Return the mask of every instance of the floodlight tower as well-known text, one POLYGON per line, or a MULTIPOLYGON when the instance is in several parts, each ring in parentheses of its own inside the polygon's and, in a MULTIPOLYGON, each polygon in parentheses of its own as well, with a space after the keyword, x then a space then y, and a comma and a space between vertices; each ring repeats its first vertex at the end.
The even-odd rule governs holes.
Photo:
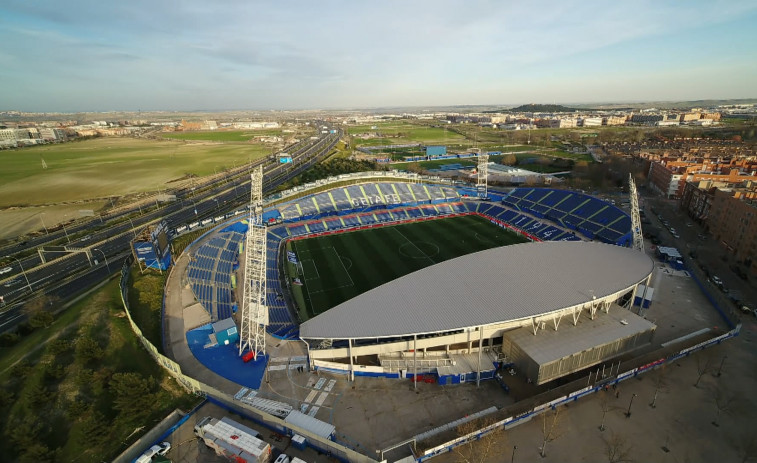
POLYGON ((266 254, 266 230, 262 220, 263 208, 263 171, 261 165, 251 173, 251 197, 249 207, 249 222, 246 240, 246 263, 244 271, 244 282, 240 329, 240 356, 247 347, 257 357, 265 354, 265 335, 269 317, 267 308, 265 304, 266 292, 266 271, 267 267, 266 254))
POLYGON ((479 151, 478 157, 477 174, 478 174, 477 181, 477 192, 479 198, 488 198, 488 164, 489 156, 488 154, 484 154, 479 151))
POLYGON ((631 207, 632 232, 633 234, 633 248, 642 252, 644 251, 643 236, 641 226, 639 207, 637 191, 635 183, 632 174, 629 173, 629 191, 631 207))

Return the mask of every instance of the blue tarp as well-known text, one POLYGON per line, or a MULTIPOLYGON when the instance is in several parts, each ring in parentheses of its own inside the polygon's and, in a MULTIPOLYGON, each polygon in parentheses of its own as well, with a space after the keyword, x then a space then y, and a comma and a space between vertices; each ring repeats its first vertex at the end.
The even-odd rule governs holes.
POLYGON ((225 233, 234 231, 240 233, 246 233, 248 229, 248 225, 245 220, 240 220, 240 221, 230 225, 222 229, 219 233, 225 233))
POLYGON ((229 380, 246 387, 258 390, 267 364, 268 357, 245 363, 238 354, 238 346, 234 344, 226 346, 219 346, 208 348, 203 347, 209 343, 209 336, 212 332, 212 326, 208 324, 187 332, 187 341, 194 357, 207 368, 219 375, 229 380))

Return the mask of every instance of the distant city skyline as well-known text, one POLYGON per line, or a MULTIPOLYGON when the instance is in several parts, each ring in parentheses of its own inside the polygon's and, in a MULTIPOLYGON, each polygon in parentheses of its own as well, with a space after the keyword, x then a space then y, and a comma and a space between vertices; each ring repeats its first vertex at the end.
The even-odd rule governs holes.
POLYGON ((380 107, 653 101, 757 98, 757 3, 752 1, 626 2, 539 2, 449 1, 417 2, 251 2, 239 0, 213 2, 188 0, 178 3, 137 1, 116 3, 74 0, 67 2, 7 0, 0 5, 0 39, 5 45, 0 51, 0 110, 39 112, 190 110, 332 109, 380 107))

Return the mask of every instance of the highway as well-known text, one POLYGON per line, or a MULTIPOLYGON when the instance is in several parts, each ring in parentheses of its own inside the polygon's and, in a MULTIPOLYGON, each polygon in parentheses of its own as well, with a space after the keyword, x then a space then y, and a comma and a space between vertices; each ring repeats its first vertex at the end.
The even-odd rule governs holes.
MULTIPOLYGON (((3 259, 12 269, 0 282, 0 292, 3 302, 0 306, 0 332, 6 331, 22 320, 19 311, 22 302, 41 291, 58 295, 70 295, 79 293, 108 276, 103 260, 108 259, 111 273, 120 267, 116 258, 128 254, 132 240, 146 224, 165 219, 170 229, 195 221, 220 216, 246 206, 250 198, 250 170, 260 164, 264 164, 264 193, 268 193, 281 184, 296 176, 326 156, 340 139, 341 131, 334 133, 322 134, 287 148, 286 152, 292 155, 293 164, 279 164, 275 159, 265 159, 199 183, 194 188, 167 192, 176 195, 176 200, 139 215, 134 213, 135 208, 124 209, 120 214, 104 218, 97 217, 80 224, 73 224, 64 231, 57 231, 0 249, 3 259), (39 253, 17 258, 15 254, 50 244, 62 238, 64 242, 54 244, 66 247, 67 253, 45 253, 47 263, 43 263, 39 253), (97 277, 91 276, 93 267, 104 269, 97 272, 97 277), (90 275, 86 278, 70 278, 77 274, 90 275), (89 251, 90 259, 85 251, 89 251)), ((317 127, 326 126, 331 127, 319 120, 317 127)))

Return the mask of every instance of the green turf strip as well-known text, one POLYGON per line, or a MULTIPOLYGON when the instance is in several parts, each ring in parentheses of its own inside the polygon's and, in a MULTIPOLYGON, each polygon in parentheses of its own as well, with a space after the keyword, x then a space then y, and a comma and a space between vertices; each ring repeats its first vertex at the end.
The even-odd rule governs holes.
POLYGON ((302 264, 298 268, 289 264, 290 279, 297 277, 303 282, 303 286, 292 286, 299 306, 300 317, 304 321, 362 293, 405 275, 443 261, 490 248, 524 242, 526 238, 501 228, 478 216, 463 216, 377 228, 294 241, 289 244, 302 264))

